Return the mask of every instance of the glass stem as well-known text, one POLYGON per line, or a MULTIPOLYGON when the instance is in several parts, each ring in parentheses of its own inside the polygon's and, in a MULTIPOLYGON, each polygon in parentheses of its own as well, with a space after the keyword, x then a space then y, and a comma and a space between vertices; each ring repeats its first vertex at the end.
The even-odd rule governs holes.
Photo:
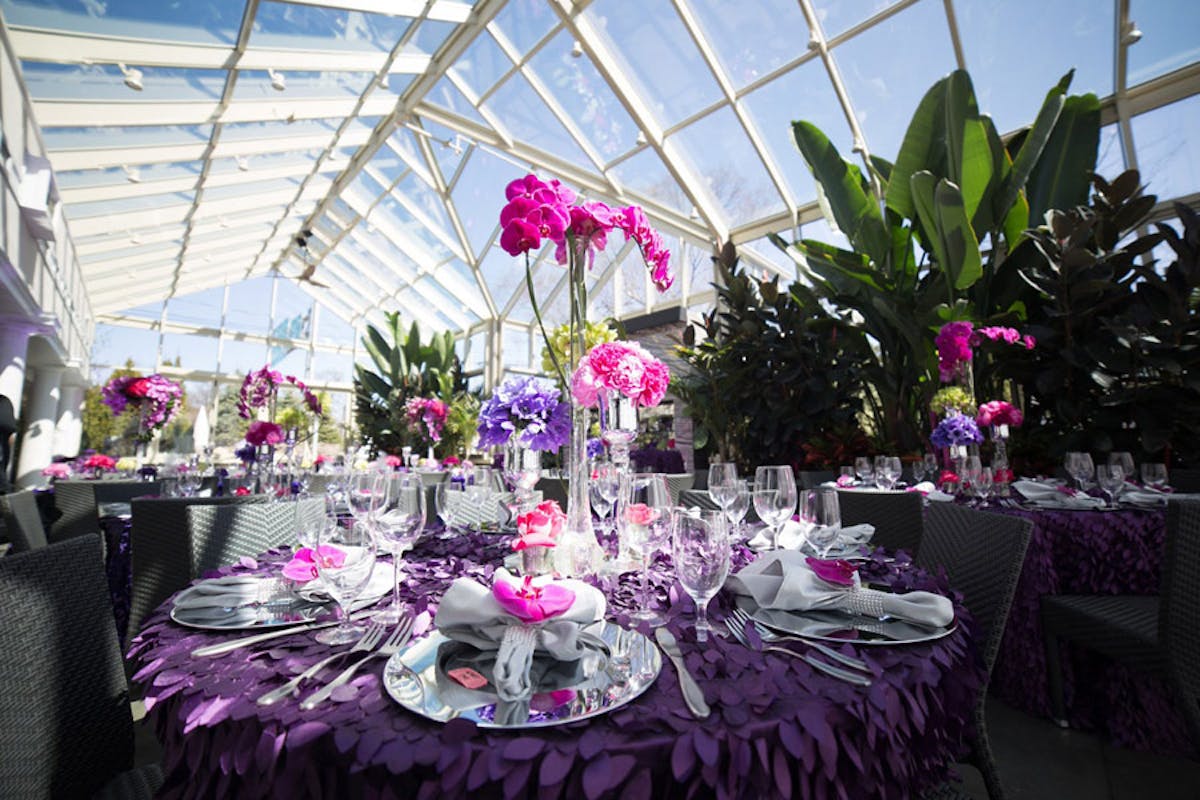
POLYGON ((706 642, 709 625, 707 617, 707 599, 702 600, 696 600, 697 612, 695 628, 698 642, 706 642))
POLYGON ((393 551, 393 606, 398 609, 400 605, 399 587, 400 575, 399 566, 403 550, 399 550, 393 551))

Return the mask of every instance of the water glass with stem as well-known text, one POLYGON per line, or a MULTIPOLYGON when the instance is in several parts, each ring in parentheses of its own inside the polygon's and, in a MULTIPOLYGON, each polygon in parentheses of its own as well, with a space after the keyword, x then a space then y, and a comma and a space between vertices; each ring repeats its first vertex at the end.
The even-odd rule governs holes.
POLYGON ((961 476, 962 482, 960 488, 968 497, 972 498, 969 502, 970 505, 975 505, 975 500, 977 497, 977 488, 983 467, 982 462, 980 457, 976 455, 969 455, 964 462, 963 475, 961 476))
POLYGON ((393 598, 392 605, 371 616, 373 621, 388 625, 395 625, 404 617, 399 592, 401 565, 404 553, 411 549, 421 535, 426 517, 426 495, 424 485, 420 475, 409 473, 394 473, 386 477, 386 492, 384 501, 374 518, 374 528, 380 548, 391 552, 393 565, 393 598))
POLYGON ((600 520, 603 527, 608 528, 606 521, 617 500, 620 486, 620 475, 618 470, 612 463, 605 461, 597 461, 593 467, 589 484, 589 489, 592 508, 600 520))
POLYGON ((1148 487, 1162 491, 1166 489, 1168 485, 1168 475, 1166 465, 1162 463, 1152 463, 1144 462, 1141 466, 1141 475, 1143 484, 1148 487))
POLYGON ((347 503, 350 511, 356 521, 367 522, 379 510, 386 496, 387 487, 386 482, 386 474, 375 471, 360 471, 351 476, 346 494, 347 503))
POLYGON ((1096 479, 1098 485, 1108 499, 1108 507, 1116 507, 1116 496, 1123 484, 1125 475, 1123 468, 1120 464, 1096 465, 1096 479))
POLYGON ((320 533, 328 517, 336 517, 336 505, 327 497, 323 503, 311 502, 307 503, 299 502, 295 503, 295 525, 297 532, 297 539, 300 546, 314 550, 317 546, 320 533))
POLYGON ((768 465, 756 467, 753 502, 757 514, 769 528, 772 549, 777 549, 779 528, 796 511, 797 493, 794 474, 788 465, 768 465))
POLYGON ((465 484, 449 480, 444 480, 436 484, 435 491, 435 506, 437 515, 441 520, 445 529, 442 538, 449 538, 458 532, 458 524, 462 513, 463 505, 466 501, 466 489, 465 484))
POLYGON ((893 456, 878 456, 875 463, 875 473, 877 486, 884 490, 891 490, 897 485, 902 473, 902 467, 899 457, 893 456))
POLYGON ((1067 453, 1065 463, 1066 472, 1077 482, 1077 488, 1081 491, 1086 491, 1087 483, 1094 475, 1094 465, 1090 453, 1074 451, 1067 453))
POLYGON ((368 523, 348 520, 343 524, 335 517, 327 517, 318 537, 318 545, 314 555, 315 567, 325 589, 338 605, 341 613, 341 620, 338 626, 322 631, 315 637, 318 642, 327 645, 344 645, 358 640, 362 630, 351 622, 349 614, 353 604, 369 581, 375 564, 377 549, 376 539, 368 523))
POLYGON ((752 496, 752 490, 748 481, 740 479, 737 483, 737 491, 733 501, 724 511, 730 525, 730 538, 732 539, 734 533, 740 530, 741 524, 749 510, 752 496))
POLYGON ((995 483, 993 468, 989 466, 981 467, 979 472, 975 477, 975 493, 979 500, 981 505, 986 505, 993 492, 995 483))
POLYGON ((736 464, 732 463, 716 463, 710 465, 708 471, 708 492, 716 504, 724 511, 734 500, 736 493, 736 483, 738 479, 736 464))
POLYGON ((922 460, 923 471, 924 479, 930 481, 936 481, 940 471, 940 468, 937 457, 934 453, 925 453, 922 460))
POLYGON ((672 555, 676 576, 696 605, 696 619, 695 626, 697 641, 706 642, 711 629, 707 617, 707 607, 712 598, 725 582, 730 566, 730 544, 725 515, 722 511, 676 509, 672 514, 671 527, 672 555))
POLYGON ((629 615, 635 619, 657 622, 660 616, 646 597, 650 590, 650 570, 654 555, 669 538, 671 497, 665 475, 656 473, 632 475, 623 481, 622 495, 618 502, 618 520, 622 557, 637 564, 641 574, 642 601, 629 615))
POLYGON ((807 540, 819 557, 824 560, 840 538, 841 524, 839 496, 835 489, 827 488, 803 490, 800 495, 799 510, 801 524, 805 527, 807 540))
POLYGON ((1118 465, 1122 467, 1124 477, 1129 479, 1137 474, 1133 457, 1131 453, 1122 451, 1112 451, 1108 457, 1108 464, 1113 465, 1118 465))
POLYGON ((869 457, 863 456, 855 458, 855 472, 861 484, 865 486, 870 486, 874 484, 874 471, 872 459, 869 457))

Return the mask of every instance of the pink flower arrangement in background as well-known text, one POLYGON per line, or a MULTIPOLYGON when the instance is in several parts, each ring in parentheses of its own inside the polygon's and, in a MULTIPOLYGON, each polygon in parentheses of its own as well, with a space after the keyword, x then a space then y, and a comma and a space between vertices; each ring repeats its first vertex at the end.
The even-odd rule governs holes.
POLYGON ((566 521, 566 516, 557 501, 549 500, 541 503, 531 510, 517 517, 518 537, 513 540, 513 549, 517 551, 536 546, 551 547, 556 546, 566 521))
POLYGON ((119 415, 130 405, 138 408, 140 416, 138 439, 149 442, 155 431, 164 427, 173 420, 182 404, 183 391, 179 384, 156 373, 148 376, 125 376, 112 378, 102 389, 102 401, 111 408, 114 415, 119 415))
POLYGON ((442 432, 448 413, 447 404, 438 398, 411 398, 405 405, 408 422, 410 429, 419 432, 423 423, 426 435, 435 443, 440 441, 442 432))
POLYGON ((976 421, 980 426, 1000 425, 1007 425, 1018 428, 1023 422, 1023 413, 1007 401, 995 400, 980 405, 977 412, 976 421))
POLYGON ((619 392, 643 407, 652 407, 661 402, 668 388, 670 376, 668 367, 637 343, 618 341, 598 344, 584 356, 572 378, 572 394, 577 403, 589 407, 597 405, 599 392, 604 390, 619 392))
POLYGON ((953 380, 959 364, 973 360, 973 349, 985 340, 1015 345, 1020 344, 1028 350, 1036 347, 1036 339, 1031 335, 1023 335, 1013 327, 991 326, 975 329, 971 322, 963 321, 955 321, 944 324, 935 338, 935 343, 939 360, 939 374, 942 381, 947 382, 953 380))
POLYGON ((270 369, 270 365, 264 365, 261 369, 248 373, 244 380, 239 394, 238 411, 241 418, 250 419, 253 415, 253 410, 267 406, 275 399, 279 387, 285 383, 290 384, 302 392, 306 406, 314 415, 321 416, 323 412, 321 401, 302 381, 291 375, 285 376, 278 371, 270 369))
POLYGON ((58 480, 64 480, 70 478, 71 474, 71 469, 68 464, 61 462, 56 462, 50 464, 41 470, 41 475, 58 480))
POLYGON ((101 454, 92 454, 84 461, 83 466, 86 469, 99 469, 109 471, 115 469, 116 461, 112 457, 101 454))
POLYGON ((387 467, 394 470, 404 465, 402 459, 398 456, 390 454, 385 457, 384 462, 387 467))
POLYGON ((546 182, 531 174, 508 183, 505 192, 507 203, 500 212, 501 233, 500 246, 513 257, 539 249, 545 240, 555 243, 557 263, 565 264, 577 247, 586 250, 589 268, 594 260, 594 252, 606 249, 608 232, 620 229, 627 239, 637 243, 656 287, 664 293, 675 280, 670 267, 670 251, 665 248, 661 234, 649 225, 643 210, 636 206, 614 209, 600 201, 586 201, 574 206, 576 194, 556 180, 546 182))
POLYGON ((282 427, 276 423, 258 420, 251 422, 245 435, 246 442, 256 448, 265 445, 276 445, 281 443, 286 439, 282 427))

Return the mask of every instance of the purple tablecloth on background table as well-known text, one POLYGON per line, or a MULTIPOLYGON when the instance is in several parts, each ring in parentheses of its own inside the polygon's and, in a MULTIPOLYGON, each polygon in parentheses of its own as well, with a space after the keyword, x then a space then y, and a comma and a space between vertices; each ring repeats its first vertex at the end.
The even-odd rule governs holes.
POLYGON ((652 447, 634 449, 630 453, 630 459, 637 471, 673 474, 679 474, 685 472, 683 457, 680 451, 671 449, 665 450, 652 447))
MULTIPOLYGON (((1032 536, 991 682, 991 690, 1005 702, 1035 715, 1051 716, 1043 637, 1039 613, 1039 597, 1048 594, 1158 594, 1165 538, 1165 510, 1078 511, 995 508, 988 510, 1024 517, 1033 522, 1032 536)), ((1073 645, 1064 649, 1063 672, 1068 719, 1073 727, 1097 732, 1114 744, 1128 748, 1191 756, 1192 750, 1184 721, 1164 680, 1127 668, 1093 652, 1073 645)))
POLYGON ((131 518, 127 516, 105 516, 100 518, 101 531, 106 543, 106 572, 109 589, 119 639, 123 644, 126 640, 131 601, 132 581, 130 535, 131 518))
MULTIPOLYGON (((303 633, 214 658, 192 659, 190 650, 223 637, 178 627, 167 619, 168 603, 151 617, 130 648, 151 720, 164 747, 165 784, 160 797, 460 797, 734 797, 797 796, 900 797, 945 778, 969 722, 982 677, 970 639, 971 621, 958 605, 962 626, 934 644, 858 649, 876 671, 874 686, 863 690, 815 672, 802 660, 752 651, 724 639, 697 646, 690 622, 691 602, 684 597, 670 611, 669 625, 679 638, 688 664, 713 708, 712 717, 699 722, 687 712, 671 664, 642 698, 605 716, 557 728, 507 732, 479 729, 464 720, 440 725, 400 708, 381 688, 382 662, 373 663, 322 707, 303 713, 295 699, 262 709, 253 700, 329 652, 303 633)), ((417 613, 418 634, 426 629, 451 578, 467 575, 486 582, 508 547, 505 541, 485 535, 469 535, 450 540, 426 539, 406 560, 402 592, 417 613)), ((949 591, 945 585, 906 564, 886 565, 879 559, 864 568, 877 579, 891 580, 897 588, 924 587, 949 591)), ((630 581, 608 578, 598 582, 616 610, 640 603, 630 581)), ((221 572, 276 571, 286 554, 277 552, 221 572)), ((674 594, 673 582, 660 570, 653 581, 654 602, 663 607, 674 594)))

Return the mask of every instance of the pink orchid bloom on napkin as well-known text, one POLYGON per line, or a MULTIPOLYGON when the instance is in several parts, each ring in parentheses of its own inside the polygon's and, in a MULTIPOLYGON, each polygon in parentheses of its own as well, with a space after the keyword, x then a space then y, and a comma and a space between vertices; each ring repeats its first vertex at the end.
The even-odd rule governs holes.
POLYGON ((837 477, 835 483, 837 487, 842 488, 850 487, 855 485, 855 480, 853 476, 843 474, 837 477))
POLYGON ((626 511, 626 519, 629 524, 644 526, 648 525, 655 521, 660 516, 660 512, 656 509, 652 508, 645 504, 640 503, 629 506, 626 511))
POLYGON ((531 576, 525 576, 521 585, 515 585, 505 580, 496 580, 493 585, 493 596, 503 610, 525 623, 540 622, 563 613, 570 609, 575 599, 575 594, 571 589, 556 583, 548 583, 534 586, 531 576))
POLYGON ((1057 491, 1067 496, 1072 497, 1076 496, 1078 494, 1077 490, 1071 487, 1064 485, 1060 485, 1056 487, 1057 491))
POLYGON ((851 586, 854 582, 854 576, 858 568, 850 562, 842 559, 832 560, 823 560, 808 556, 806 563, 820 579, 829 583, 842 586, 851 586))
POLYGON ((71 470, 68 464, 57 462, 49 465, 41 470, 41 474, 48 477, 52 477, 58 479, 68 479, 71 475, 71 470))
POLYGON ((532 510, 518 516, 517 521, 518 536, 513 542, 513 550, 521 550, 535 546, 554 547, 566 522, 566 516, 557 501, 551 500, 540 504, 532 510))
POLYGON ((319 547, 317 552, 307 547, 300 548, 282 570, 283 577, 298 582, 307 582, 318 578, 317 561, 318 557, 324 563, 335 568, 341 566, 345 560, 345 553, 340 549, 326 545, 319 547))
POLYGON ((543 712, 549 712, 575 699, 577 693, 572 689, 562 689, 533 695, 530 701, 531 710, 543 712))

